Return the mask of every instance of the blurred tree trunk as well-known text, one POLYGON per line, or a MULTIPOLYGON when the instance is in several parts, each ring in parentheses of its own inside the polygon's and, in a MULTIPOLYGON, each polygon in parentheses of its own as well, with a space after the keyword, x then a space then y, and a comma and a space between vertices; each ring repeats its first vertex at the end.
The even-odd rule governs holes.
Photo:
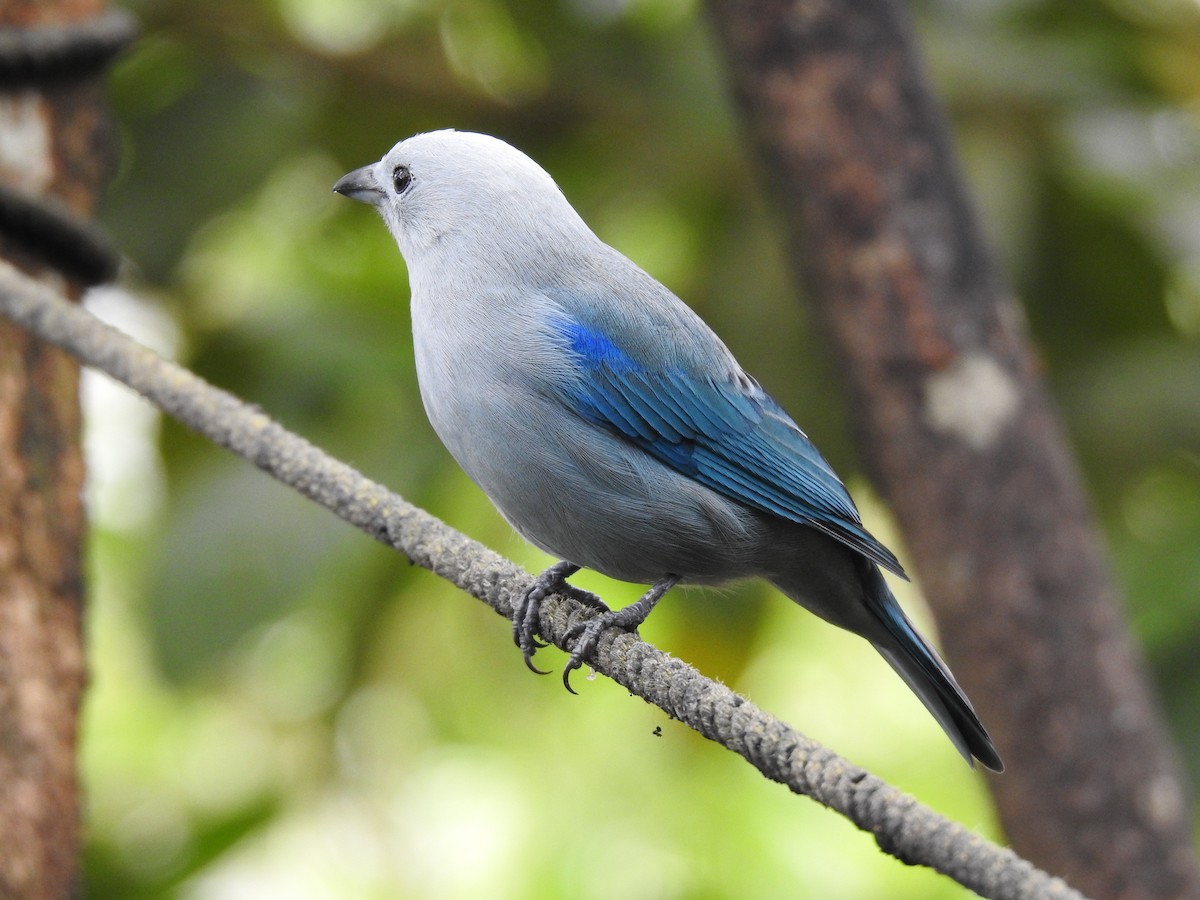
POLYGON ((998 744, 1009 771, 989 780, 1013 849, 1096 898, 1200 897, 1186 795, 1175 757, 1129 632, 1075 463, 1029 347, 1022 316, 983 239, 960 177, 940 110, 927 87, 904 11, 892 0, 834 4, 779 0, 710 0, 710 10, 729 61, 736 96, 789 226, 789 246, 849 384, 864 461, 897 516, 939 627, 948 660, 998 744))
MULTIPOLYGON (((0 896, 35 899, 71 897, 78 881, 79 811, 75 764, 78 713, 85 676, 81 629, 84 466, 81 453, 77 366, 67 355, 36 340, 12 325, 0 322, 0 835, 0 896)), ((46 87, 7 82, 0 87, 0 185, 26 196, 52 196, 78 215, 90 214, 97 186, 110 161, 101 89, 90 84, 56 78, 46 87)), ((99 4, 70 0, 23 2, 0 2, 0 28, 14 28, 77 21, 99 12, 99 4)), ((16 244, 0 234, 0 256, 62 288, 62 278, 42 271, 16 244)))

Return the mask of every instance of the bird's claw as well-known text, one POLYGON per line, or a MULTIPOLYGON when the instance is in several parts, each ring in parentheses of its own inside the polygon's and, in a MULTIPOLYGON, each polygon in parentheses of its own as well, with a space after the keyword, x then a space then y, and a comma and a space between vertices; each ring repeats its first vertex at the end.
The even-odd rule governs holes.
POLYGON ((520 635, 517 642, 521 650, 524 662, 529 670, 537 674, 545 675, 550 674, 549 670, 542 670, 534 665, 532 659, 535 652, 539 649, 545 648, 547 644, 539 640, 534 636, 536 631, 540 605, 540 599, 526 604, 520 625, 520 635))
POLYGON ((611 611, 596 595, 569 584, 566 579, 580 568, 567 562, 559 562, 536 577, 529 587, 513 605, 513 632, 514 642, 520 649, 526 665, 530 670, 538 674, 550 674, 545 670, 541 670, 533 664, 532 658, 537 649, 545 648, 547 644, 537 639, 536 634, 539 628, 541 604, 548 595, 558 593, 571 597, 583 605, 603 613, 611 611))
POLYGON ((553 588, 540 576, 513 606, 513 633, 514 643, 520 648, 526 666, 536 674, 549 674, 549 670, 541 670, 533 664, 532 658, 537 649, 543 648, 547 645, 536 638, 540 607, 542 601, 553 588))
POLYGON ((613 621, 619 614, 608 611, 586 621, 578 622, 569 629, 565 637, 566 642, 575 641, 562 674, 563 685, 571 694, 576 694, 569 681, 571 672, 580 668, 595 651, 601 635, 610 625, 617 624, 613 621))
POLYGON ((581 667, 595 651, 602 633, 609 628, 618 628, 634 634, 661 598, 668 591, 681 580, 678 575, 667 575, 654 584, 638 601, 618 611, 611 611, 606 608, 593 618, 577 623, 570 628, 566 636, 566 640, 576 639, 563 673, 563 684, 569 692, 576 693, 570 686, 569 677, 572 671, 581 667))
POLYGON ((548 674, 532 665, 532 657, 536 649, 546 646, 534 637, 540 623, 540 607, 546 596, 555 593, 564 594, 596 612, 592 617, 571 626, 565 637, 565 642, 574 641, 563 675, 563 684, 570 693, 575 693, 569 682, 570 673, 581 667, 595 651, 602 633, 612 626, 634 633, 664 594, 681 580, 678 575, 668 575, 657 582, 636 602, 618 611, 613 611, 595 595, 569 584, 565 579, 579 570, 579 566, 563 561, 552 566, 539 575, 513 606, 513 627, 514 641, 521 650, 527 667, 538 674, 548 674))

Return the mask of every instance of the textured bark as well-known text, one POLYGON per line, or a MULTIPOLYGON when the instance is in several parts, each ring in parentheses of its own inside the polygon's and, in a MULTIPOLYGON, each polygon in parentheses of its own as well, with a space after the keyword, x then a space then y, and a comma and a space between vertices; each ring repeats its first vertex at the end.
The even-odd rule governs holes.
MULTIPOLYGON (((0 824, 0 896, 37 899, 70 897, 77 881, 79 816, 75 762, 77 720, 85 677, 81 633, 83 508, 81 494, 85 474, 81 453, 77 363, 66 354, 7 323, 0 323, 0 824)), ((97 186, 110 158, 99 88, 58 78, 51 87, 9 86, 0 93, 0 129, 6 136, 0 156, 0 183, 24 195, 53 197, 78 215, 90 213, 97 186)), ((0 28, 75 21, 97 12, 98 4, 78 2, 0 2, 0 28)), ((31 259, 12 242, 0 238, 0 255, 37 273, 31 259)), ((62 284, 58 276, 45 274, 48 283, 62 284)))
POLYGON ((735 93, 787 221, 791 251, 847 380, 865 464, 898 518, 926 594, 934 610, 949 662, 994 736, 1009 770, 990 781, 1006 833, 1020 854, 1096 898, 1197 897, 1200 893, 1185 788, 1137 649, 1124 623, 1118 596, 1075 464, 1028 343, 1024 322, 982 237, 959 175, 941 114, 923 78, 908 23, 892 0, 838 4, 784 0, 711 0, 710 9, 729 61, 735 93))

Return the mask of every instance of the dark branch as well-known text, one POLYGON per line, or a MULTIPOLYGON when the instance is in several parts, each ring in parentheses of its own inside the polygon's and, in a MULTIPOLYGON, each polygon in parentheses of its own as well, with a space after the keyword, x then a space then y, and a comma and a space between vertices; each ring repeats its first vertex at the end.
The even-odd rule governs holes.
POLYGON ((137 21, 125 10, 111 10, 92 18, 72 23, 0 28, 0 88, 8 90, 33 84, 43 85, 56 81, 84 79, 94 76, 108 65, 136 39, 138 32, 137 21))
MULTIPOLYGON (((260 411, 164 359, 5 265, 0 268, 0 314, 129 386, 192 429, 241 456, 350 523, 481 600, 505 617, 511 617, 512 603, 533 581, 523 570, 282 428, 260 411)), ((932 867, 985 897, 1006 900, 1021 898, 1081 898, 1080 894, 1007 850, 996 846, 829 751, 726 688, 629 633, 611 629, 601 635, 593 668, 708 738, 741 755, 767 777, 838 812, 875 837, 882 849, 904 862, 932 867)), ((541 634, 561 649, 570 628, 590 611, 573 599, 555 595, 542 604, 541 634)))
POLYGON ((957 165, 944 115, 924 75, 905 3, 891 0, 815 4, 794 0, 708 0, 740 109, 782 217, 786 245, 850 396, 849 410, 865 465, 900 525, 951 666, 995 740, 1011 774, 989 780, 1005 834, 1022 854, 1093 895, 1116 898, 1200 897, 1200 875, 1182 772, 1129 627, 1083 483, 1016 303, 985 239, 957 165))
POLYGON ((50 196, 30 196, 0 184, 0 234, 9 240, 9 253, 28 255, 39 264, 51 267, 81 285, 90 286, 109 282, 117 276, 120 260, 119 255, 105 234, 93 223, 74 214, 61 202, 50 196))

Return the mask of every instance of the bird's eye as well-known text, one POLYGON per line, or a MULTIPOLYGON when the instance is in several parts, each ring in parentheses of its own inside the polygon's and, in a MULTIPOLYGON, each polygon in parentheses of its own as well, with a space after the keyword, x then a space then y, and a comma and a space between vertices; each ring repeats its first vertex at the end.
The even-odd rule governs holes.
POLYGON ((393 171, 393 185, 397 194, 402 194, 412 185, 412 175, 407 166, 399 165, 393 171))

